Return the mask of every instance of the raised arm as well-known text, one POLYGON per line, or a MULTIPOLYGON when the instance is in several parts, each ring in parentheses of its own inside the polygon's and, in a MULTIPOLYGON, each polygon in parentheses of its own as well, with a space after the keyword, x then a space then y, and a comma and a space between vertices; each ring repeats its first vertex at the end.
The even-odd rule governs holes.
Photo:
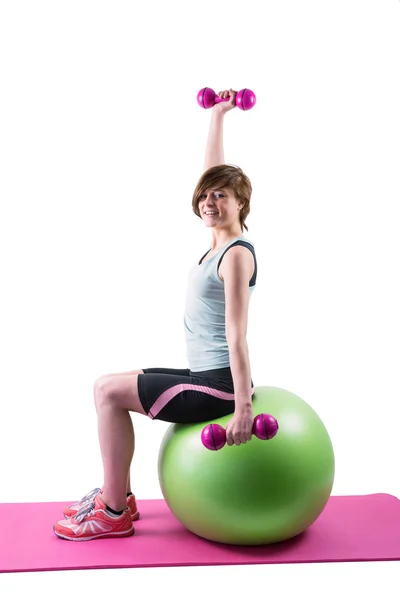
POLYGON ((212 111, 206 147, 204 163, 204 171, 214 166, 225 164, 223 144, 223 126, 225 113, 236 107, 234 102, 237 92, 231 89, 219 93, 218 95, 222 98, 231 97, 228 101, 218 103, 213 106, 212 111))

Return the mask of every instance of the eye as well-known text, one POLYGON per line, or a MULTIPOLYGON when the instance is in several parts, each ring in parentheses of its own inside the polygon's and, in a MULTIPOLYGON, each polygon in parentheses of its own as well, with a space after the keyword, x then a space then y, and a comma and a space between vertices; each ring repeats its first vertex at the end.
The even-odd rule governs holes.
MULTIPOLYGON (((215 198, 224 198, 226 195, 223 193, 215 192, 214 195, 215 198)), ((200 194, 197 201, 199 204, 202 200, 206 199, 207 195, 203 193, 204 194, 200 194)))

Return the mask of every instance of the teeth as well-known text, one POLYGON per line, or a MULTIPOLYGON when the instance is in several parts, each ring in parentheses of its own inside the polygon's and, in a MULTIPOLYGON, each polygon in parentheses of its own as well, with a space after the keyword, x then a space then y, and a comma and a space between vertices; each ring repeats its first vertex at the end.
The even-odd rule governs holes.
POLYGON ((218 213, 214 212, 207 212, 204 214, 209 215, 215 215, 218 213))

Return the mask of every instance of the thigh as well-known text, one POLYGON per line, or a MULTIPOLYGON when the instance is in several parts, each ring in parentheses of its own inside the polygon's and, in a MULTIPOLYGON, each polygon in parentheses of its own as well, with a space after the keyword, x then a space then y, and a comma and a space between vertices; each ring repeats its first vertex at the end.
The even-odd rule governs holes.
POLYGON ((95 394, 98 389, 102 388, 104 389, 107 384, 111 381, 115 381, 116 379, 120 379, 125 377, 134 375, 143 374, 143 370, 142 369, 126 372, 115 373, 103 375, 101 376, 95 381, 94 386, 95 394))
POLYGON ((138 384, 138 378, 147 372, 169 374, 175 374, 178 376, 187 375, 190 369, 183 369, 154 368, 141 370, 103 375, 96 380, 94 386, 94 393, 96 406, 103 401, 111 401, 117 407, 143 414, 148 416, 148 403, 142 401, 144 395, 139 393, 138 384))
POLYGON ((143 374, 143 370, 141 369, 137 369, 139 370, 133 370, 133 371, 117 373, 109 374, 102 376, 105 378, 117 376, 126 375, 130 375, 143 374))
POLYGON ((144 409, 151 419, 157 419, 173 423, 190 423, 201 422, 221 417, 233 413, 235 408, 233 383, 229 368, 199 373, 194 373, 187 369, 160 369, 144 369, 144 375, 138 375, 138 391, 140 400, 144 409))

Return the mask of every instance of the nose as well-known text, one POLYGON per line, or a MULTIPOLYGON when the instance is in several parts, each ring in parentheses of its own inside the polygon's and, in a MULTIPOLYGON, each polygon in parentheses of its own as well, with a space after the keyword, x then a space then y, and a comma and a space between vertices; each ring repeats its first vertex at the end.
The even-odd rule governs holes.
POLYGON ((206 198, 205 200, 205 204, 206 206, 211 208, 211 207, 215 206, 214 202, 210 203, 210 200, 213 199, 213 195, 212 193, 208 193, 206 198))

